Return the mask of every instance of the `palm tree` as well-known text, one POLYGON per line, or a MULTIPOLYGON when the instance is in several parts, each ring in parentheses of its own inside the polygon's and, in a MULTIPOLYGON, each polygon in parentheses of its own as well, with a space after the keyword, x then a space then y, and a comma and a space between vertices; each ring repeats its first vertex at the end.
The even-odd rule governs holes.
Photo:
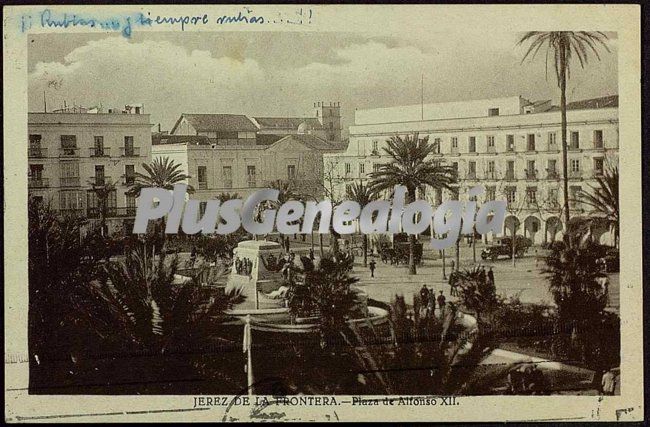
MULTIPOLYGON (((420 139, 416 132, 412 137, 407 135, 406 137, 394 136, 387 141, 388 146, 384 150, 392 161, 380 165, 378 170, 370 173, 372 191, 376 193, 393 190, 394 186, 401 185, 405 186, 408 192, 406 199, 407 204, 415 201, 417 191, 424 193, 427 187, 435 189, 450 189, 450 185, 456 181, 457 177, 454 169, 449 166, 441 165, 427 158, 435 152, 435 144, 429 144, 428 136, 420 139)), ((416 274, 415 257, 414 258, 416 235, 409 235, 409 274, 416 274)))
POLYGON ((611 166, 605 169, 603 176, 597 178, 598 187, 592 187, 590 192, 583 191, 578 195, 581 202, 593 208, 592 213, 602 220, 604 220, 614 232, 614 242, 616 247, 618 247, 620 210, 619 209, 619 172, 617 166, 611 166))
MULTIPOLYGON (((153 187, 163 188, 169 190, 173 190, 174 185, 188 180, 191 177, 180 170, 181 165, 175 162, 168 157, 156 158, 149 164, 142 163, 142 166, 146 174, 136 172, 134 181, 131 185, 130 193, 139 196, 142 188, 153 187)), ((188 193, 192 193, 194 189, 189 183, 187 189, 188 193)))
MULTIPOLYGON (((191 177, 178 169, 182 166, 175 162, 168 157, 156 158, 149 164, 142 163, 142 167, 147 172, 144 174, 136 171, 135 179, 130 185, 129 194, 139 197, 140 193, 143 188, 154 187, 172 190, 175 184, 186 182, 191 177)), ((158 224, 160 227, 160 234, 164 245, 166 239, 165 228, 165 218, 163 217, 158 224)), ((187 189, 187 193, 194 193, 194 188, 188 184, 187 189)))
MULTIPOLYGON (((274 189, 279 191, 278 199, 277 202, 270 203, 270 206, 277 209, 281 206, 288 201, 293 200, 300 198, 299 194, 295 191, 294 186, 291 182, 278 179, 269 183, 268 182, 269 188, 274 189)), ((290 241, 288 235, 282 235, 281 237, 285 251, 289 253, 290 247, 290 241)))
POLYGON ((570 67, 573 54, 577 57, 582 68, 587 64, 590 54, 590 49, 599 61, 601 59, 597 48, 602 46, 609 52, 606 42, 608 38, 603 32, 567 31, 554 31, 548 32, 532 31, 524 34, 520 39, 517 44, 531 43, 523 58, 522 62, 528 58, 533 59, 542 47, 546 46, 546 68, 548 72, 548 57, 552 52, 554 59, 554 66, 556 77, 561 93, 561 100, 560 104, 561 118, 564 205, 565 224, 568 224, 570 219, 569 206, 567 144, 566 91, 567 81, 570 77, 570 67))
POLYGON ((99 181, 92 179, 87 183, 91 186, 91 191, 96 195, 98 203, 99 215, 101 231, 101 236, 106 236, 107 234, 106 220, 108 207, 108 199, 116 190, 116 185, 110 180, 99 181))
MULTIPOLYGON (((357 182, 359 183, 353 183, 347 190, 347 195, 348 199, 357 202, 359 205, 364 206, 376 199, 376 194, 368 185, 364 185, 362 181, 357 182)), ((363 266, 366 267, 367 265, 368 239, 368 236, 365 234, 363 234, 363 266)))

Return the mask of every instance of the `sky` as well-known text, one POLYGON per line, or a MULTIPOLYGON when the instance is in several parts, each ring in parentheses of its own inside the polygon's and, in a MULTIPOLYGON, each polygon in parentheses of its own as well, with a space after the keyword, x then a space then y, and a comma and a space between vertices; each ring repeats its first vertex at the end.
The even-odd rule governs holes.
MULTIPOLYGON (((423 33, 389 36, 360 33, 296 32, 135 33, 130 40, 115 34, 36 34, 31 36, 28 53, 29 111, 43 111, 43 91, 50 111, 64 104, 121 108, 128 103, 142 103, 154 126, 160 123, 163 130, 170 130, 181 113, 228 113, 255 116, 315 116, 314 102, 340 102, 344 132, 354 121, 354 110, 402 105, 419 104, 422 93, 425 103, 466 100, 520 95, 530 100, 551 99, 558 103, 559 91, 552 68, 546 77, 544 53, 532 61, 520 62, 526 48, 516 45, 519 33, 491 33, 462 31, 457 33, 423 33)), ((577 62, 573 63, 568 89, 568 101, 617 94, 617 39, 615 34, 609 34, 609 52, 602 50, 600 62, 594 56, 583 70, 577 62)))

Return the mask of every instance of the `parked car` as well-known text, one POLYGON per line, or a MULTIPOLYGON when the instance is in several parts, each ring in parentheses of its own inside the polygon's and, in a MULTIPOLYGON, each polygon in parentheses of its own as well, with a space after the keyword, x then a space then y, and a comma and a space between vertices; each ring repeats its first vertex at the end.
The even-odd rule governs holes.
MULTIPOLYGON (((512 259, 513 250, 512 245, 512 237, 502 237, 497 239, 494 243, 486 247, 481 253, 481 258, 485 260, 489 259, 495 261, 501 256, 505 256, 512 259)), ((524 236, 517 235, 515 241, 515 257, 518 258, 522 257, 532 245, 532 241, 524 236)))

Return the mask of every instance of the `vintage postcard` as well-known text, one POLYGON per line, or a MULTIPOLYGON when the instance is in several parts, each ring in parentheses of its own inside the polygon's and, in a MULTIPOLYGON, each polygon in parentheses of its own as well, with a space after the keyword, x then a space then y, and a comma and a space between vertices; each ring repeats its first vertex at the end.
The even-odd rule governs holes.
POLYGON ((3 41, 4 70, 5 416, 6 422, 280 421, 637 421, 643 419, 640 72, 640 7, 632 5, 148 5, 110 6, 17 6, 4 8, 3 41))

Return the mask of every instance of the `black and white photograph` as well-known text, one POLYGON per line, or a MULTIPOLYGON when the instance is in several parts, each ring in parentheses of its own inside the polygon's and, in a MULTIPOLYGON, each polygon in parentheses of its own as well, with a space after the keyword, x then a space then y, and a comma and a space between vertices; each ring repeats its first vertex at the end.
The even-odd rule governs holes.
MULTIPOLYGON (((640 204, 625 199, 640 193, 640 176, 627 177, 631 193, 619 193, 620 175, 639 168, 637 134, 621 131, 625 101, 621 70, 625 65, 619 26, 567 26, 529 23, 491 28, 419 28, 411 31, 364 24, 363 32, 344 19, 330 31, 316 25, 321 9, 330 18, 347 10, 284 4, 277 14, 250 7, 184 10, 145 8, 105 14, 86 8, 15 8, 13 18, 23 45, 26 113, 15 115, 23 131, 12 140, 17 170, 27 178, 11 190, 23 194, 18 244, 25 248, 23 293, 26 342, 23 356, 5 356, 5 364, 27 376, 14 391, 39 398, 104 396, 105 402, 127 396, 174 396, 187 411, 219 410, 215 420, 244 421, 227 413, 241 398, 257 408, 246 413, 251 421, 285 420, 285 406, 320 405, 329 420, 371 420, 364 415, 342 417, 342 406, 366 412, 370 405, 472 412, 474 397, 528 396, 530 405, 556 395, 600 398, 636 394, 641 361, 634 356, 634 371, 623 367, 626 304, 641 297, 641 273, 621 271, 622 253, 640 250, 640 236, 630 238, 629 216, 640 216, 640 204)), ((419 9, 397 8, 404 17, 419 9)))

